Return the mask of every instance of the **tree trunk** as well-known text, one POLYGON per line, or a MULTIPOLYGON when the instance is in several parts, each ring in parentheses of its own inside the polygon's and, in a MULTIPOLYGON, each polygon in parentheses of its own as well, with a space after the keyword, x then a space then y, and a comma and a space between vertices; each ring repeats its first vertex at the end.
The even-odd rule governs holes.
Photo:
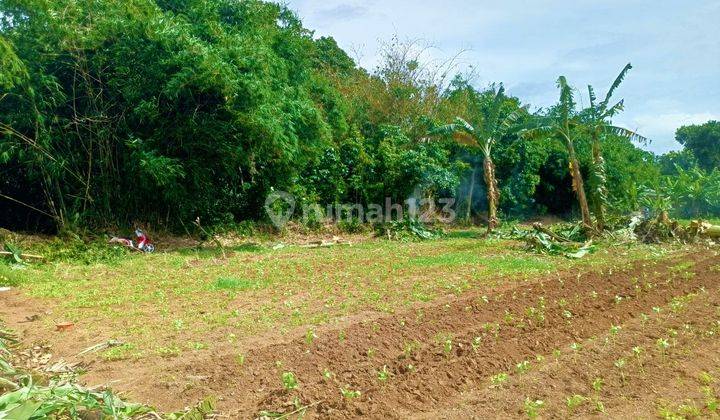
POLYGON ((594 139, 592 148, 593 154, 593 175, 594 181, 592 198, 593 200, 597 229, 602 232, 605 228, 605 206, 607 199, 607 192, 605 166, 605 162, 601 150, 600 144, 598 139, 594 139))
POLYGON ((470 221, 473 199, 475 185, 476 179, 477 166, 475 164, 473 167, 470 186, 467 201, 468 199, 466 217, 466 221, 470 221))
POLYGON ((484 157, 484 179, 486 184, 488 205, 488 232, 492 232, 497 227, 499 222, 497 216, 497 206, 499 198, 499 194, 497 185, 497 181, 495 177, 495 166, 490 156, 488 155, 484 157))
POLYGON ((591 231, 593 228, 592 220, 584 187, 584 185, 579 163, 574 147, 571 142, 568 142, 568 147, 570 162, 570 169, 573 182, 573 190, 575 191, 579 203, 584 227, 586 231, 591 231))

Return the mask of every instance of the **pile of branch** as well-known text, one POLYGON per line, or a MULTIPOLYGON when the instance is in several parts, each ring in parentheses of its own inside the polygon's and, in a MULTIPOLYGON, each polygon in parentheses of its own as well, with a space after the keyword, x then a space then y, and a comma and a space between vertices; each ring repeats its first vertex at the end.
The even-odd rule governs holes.
POLYGON ((409 218, 407 217, 401 220, 397 220, 379 224, 375 228, 375 234, 379 237, 384 237, 390 240, 404 241, 421 240, 427 240, 436 239, 443 236, 443 231, 439 229, 435 229, 427 225, 417 218, 409 218))
POLYGON ((192 408, 175 413, 159 414, 152 408, 141 404, 126 402, 107 389, 91 388, 85 387, 75 382, 74 377, 48 377, 41 372, 33 370, 32 373, 14 366, 10 361, 11 347, 18 341, 12 332, 0 329, 0 419, 88 418, 141 419, 164 419, 168 420, 187 419, 203 419, 214 418, 214 400, 208 399, 192 408))
POLYGON ((17 255, 20 259, 36 259, 40 260, 44 259, 44 257, 40 255, 30 254, 24 253, 16 254, 12 252, 6 251, 0 251, 0 256, 2 256, 13 257, 17 255))
POLYGON ((711 239, 720 239, 720 226, 711 224, 707 222, 700 220, 693 220, 690 224, 688 231, 691 235, 696 236, 703 237, 711 239))
MULTIPOLYGON (((596 249, 591 240, 584 242, 579 242, 574 240, 567 236, 552 231, 544 226, 540 223, 533 223, 533 230, 522 230, 514 227, 510 235, 510 238, 523 241, 528 249, 539 253, 553 255, 560 255, 574 259, 581 258, 590 253, 594 252, 596 249)), ((571 233, 576 231, 574 229, 571 233)))
POLYGON ((38 255, 25 253, 18 247, 9 242, 5 242, 1 249, 5 249, 0 251, 0 257, 7 257, 13 259, 17 263, 23 263, 24 260, 28 259, 43 260, 45 257, 38 255))
POLYGON ((638 240, 644 243, 661 243, 668 242, 691 243, 703 239, 712 241, 720 239, 720 226, 713 225, 708 222, 700 220, 694 220, 690 222, 689 226, 683 226, 679 221, 671 219, 666 212, 662 212, 655 218, 646 219, 637 225, 634 230, 638 240))

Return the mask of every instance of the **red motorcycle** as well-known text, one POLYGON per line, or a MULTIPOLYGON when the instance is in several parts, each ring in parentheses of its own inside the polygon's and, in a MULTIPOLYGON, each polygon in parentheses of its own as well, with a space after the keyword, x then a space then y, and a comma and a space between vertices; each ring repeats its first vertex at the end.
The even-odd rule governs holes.
POLYGON ((135 234, 137 238, 137 244, 129 239, 116 237, 112 237, 109 242, 112 243, 117 243, 132 249, 135 250, 147 253, 151 253, 155 251, 155 246, 151 242, 148 236, 140 229, 136 229, 135 234))

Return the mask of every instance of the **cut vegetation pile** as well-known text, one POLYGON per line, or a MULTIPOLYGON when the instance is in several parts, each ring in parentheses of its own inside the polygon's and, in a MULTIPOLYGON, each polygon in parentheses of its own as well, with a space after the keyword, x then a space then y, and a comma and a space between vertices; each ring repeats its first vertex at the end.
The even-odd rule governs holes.
MULTIPOLYGON (((56 365, 44 371, 22 369, 15 367, 11 361, 13 355, 11 351, 18 343, 18 339, 11 331, 0 329, 0 419, 25 420, 54 418, 59 419, 79 419, 102 418, 125 419, 163 419, 167 420, 192 419, 201 419, 211 416, 213 412, 213 402, 206 400, 194 408, 174 413, 161 415, 150 407, 140 404, 127 402, 110 390, 99 387, 90 388, 80 385, 77 381, 77 375, 82 372, 69 369, 55 369, 56 375, 49 374, 56 365)), ((47 355, 46 364, 52 355, 47 355)))
POLYGON ((646 243, 660 243, 672 241, 686 243, 704 241, 712 244, 720 238, 720 226, 716 226, 701 220, 693 220, 688 225, 684 225, 678 221, 671 219, 664 211, 656 218, 652 218, 645 220, 635 228, 635 232, 639 241, 646 243))

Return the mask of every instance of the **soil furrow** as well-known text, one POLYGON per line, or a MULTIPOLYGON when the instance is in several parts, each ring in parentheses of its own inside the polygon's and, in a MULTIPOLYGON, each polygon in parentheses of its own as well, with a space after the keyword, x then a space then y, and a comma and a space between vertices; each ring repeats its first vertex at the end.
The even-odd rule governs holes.
POLYGON ((365 415, 376 417, 399 416, 435 409, 454 400, 463 393, 487 386, 492 375, 513 371, 517 363, 578 343, 605 332, 613 325, 619 325, 668 302, 674 297, 689 293, 703 286, 714 290, 717 286, 717 274, 709 269, 719 261, 716 256, 695 255, 657 264, 645 263, 612 273, 591 272, 522 284, 495 294, 472 294, 371 321, 352 324, 344 328, 330 328, 317 331, 317 338, 299 337, 288 343, 215 354, 212 360, 195 360, 179 367, 176 374, 207 378, 207 382, 180 393, 179 398, 195 398, 205 393, 223 396, 220 406, 222 410, 244 417, 251 417, 262 410, 289 411, 293 400, 306 404, 318 402, 309 414, 325 417, 351 417, 365 415), (280 379, 281 372, 293 372, 300 382, 299 390, 284 391, 280 379), (362 391, 360 398, 350 399, 341 397, 340 388, 362 391), (246 362, 241 367, 236 356, 241 352, 246 362))

